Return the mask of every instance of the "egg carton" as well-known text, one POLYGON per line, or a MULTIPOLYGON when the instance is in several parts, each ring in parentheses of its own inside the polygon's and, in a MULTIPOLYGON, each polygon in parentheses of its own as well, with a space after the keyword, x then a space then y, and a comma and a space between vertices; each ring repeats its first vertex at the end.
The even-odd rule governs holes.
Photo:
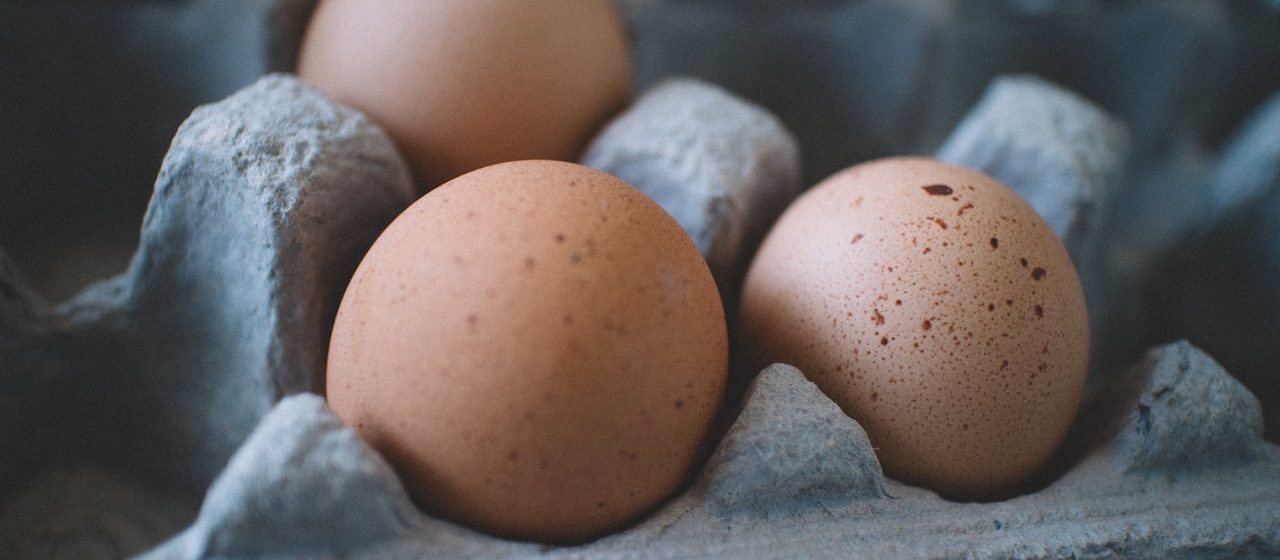
MULTIPOLYGON (((151 198, 137 251, 127 270, 50 309, 0 257, 0 549, 2 558, 142 556, 148 558, 327 558, 1044 557, 1280 557, 1280 450, 1262 437, 1267 408, 1213 359, 1275 344, 1276 224, 1280 208, 1280 96, 1258 107, 1214 152, 1190 142, 1218 116, 1172 119, 1187 105, 1154 98, 1147 121, 1137 103, 1117 118, 1059 84, 1029 75, 992 76, 988 68, 917 57, 944 24, 956 28, 962 45, 986 45, 991 27, 1079 30, 1081 17, 1099 12, 1114 30, 1155 15, 1218 32, 1234 9, 1274 14, 1265 3, 1135 3, 1107 9, 1098 2, 800 2, 779 6, 633 0, 623 3, 635 42, 642 94, 593 141, 582 160, 637 185, 672 213, 704 252, 729 302, 753 245, 787 201, 839 159, 828 151, 848 149, 847 165, 882 152, 924 152, 985 170, 1014 187, 1044 216, 1071 251, 1088 292, 1096 350, 1087 403, 1058 457, 1016 497, 988 503, 958 503, 885 477, 864 431, 792 367, 778 364, 739 382, 741 402, 710 456, 680 493, 624 531, 581 546, 555 547, 497 539, 418 512, 386 463, 334 417, 319 396, 328 328, 346 280, 372 239, 414 197, 404 163, 376 125, 288 75, 272 75, 192 114, 174 136, 151 198), (889 50, 834 49, 914 68, 876 83, 783 83, 781 68, 820 64, 786 56, 844 35, 834 21, 894 42, 889 50), (958 97, 896 95, 921 86, 970 85, 984 83, 960 112, 958 97), (1210 306, 1241 285, 1257 312, 1238 319, 1210 306), (779 52, 727 59, 713 47, 781 45, 779 52), (1194 196, 1186 207, 1150 206, 1155 188, 1194 196), (1222 348, 1210 354, 1185 341, 1154 345, 1162 328, 1222 348), (820 124, 818 100, 838 90, 834 123, 820 124), (869 123, 866 134, 841 142, 850 114, 869 123), (1210 334, 1240 328, 1244 339, 1225 346, 1210 334), (1153 314, 1134 300, 1155 302, 1176 315, 1153 314), (658 80, 675 69, 704 79, 658 80), (1197 323, 1165 320, 1196 312, 1197 323)), ((259 57, 288 52, 309 2, 238 3, 274 17, 259 57)), ((1190 79, 1170 69, 1143 84, 1173 86, 1190 79)), ((1038 60, 1030 68, 1051 76, 1057 69, 1038 60)), ((188 14, 217 4, 190 1, 188 14)), ((1195 59, 1175 48, 1169 59, 1195 59)))

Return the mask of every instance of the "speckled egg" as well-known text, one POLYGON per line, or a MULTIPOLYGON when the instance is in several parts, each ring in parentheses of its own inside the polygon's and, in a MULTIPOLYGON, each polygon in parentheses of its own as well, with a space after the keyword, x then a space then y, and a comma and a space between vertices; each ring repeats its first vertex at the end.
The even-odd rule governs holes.
POLYGON ((575 164, 549 161, 520 161, 486 167, 452 180, 411 205, 377 240, 360 265, 342 301, 331 336, 326 392, 333 411, 392 463, 416 501, 427 511, 505 537, 558 543, 582 541, 624 526, 671 494, 687 474, 721 400, 727 373, 727 332, 721 301, 708 268, 693 242, 670 216, 643 194, 610 175, 575 164))
POLYGON ((866 429, 887 475, 961 499, 979 499, 1007 492, 1035 472, 1062 442, 1080 402, 1087 367, 1088 325, 1082 288, 1067 252, 1044 221, 1017 194, 983 173, 925 158, 891 158, 858 165, 830 177, 799 198, 776 223, 752 263, 742 293, 740 316, 745 350, 759 364, 776 361, 795 365, 866 429))

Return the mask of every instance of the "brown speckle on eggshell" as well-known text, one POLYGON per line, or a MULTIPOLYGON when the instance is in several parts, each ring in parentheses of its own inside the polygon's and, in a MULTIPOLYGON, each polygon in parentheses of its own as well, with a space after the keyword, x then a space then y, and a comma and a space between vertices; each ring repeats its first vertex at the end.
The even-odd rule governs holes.
POLYGON ((741 325, 748 351, 760 363, 779 361, 797 366, 867 430, 887 474, 959 498, 980 498, 1003 492, 1030 476, 1060 444, 1073 418, 1082 393, 1088 354, 1087 320, 1082 290, 1068 254, 1041 218, 1011 190, 982 173, 924 158, 891 158, 859 165, 834 175, 802 196, 780 218, 753 261, 741 295, 741 325), (903 304, 890 307, 877 306, 882 293, 903 304), (848 243, 850 232, 866 232, 859 244, 848 243))

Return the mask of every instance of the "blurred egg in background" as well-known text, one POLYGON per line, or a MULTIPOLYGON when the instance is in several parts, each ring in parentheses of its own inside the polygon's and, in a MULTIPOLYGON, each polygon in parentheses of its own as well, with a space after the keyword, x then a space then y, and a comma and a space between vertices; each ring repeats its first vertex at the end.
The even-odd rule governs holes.
POLYGON ((554 0, 534 2, 495 0, 322 0, 316 10, 302 46, 297 71, 300 77, 321 87, 337 100, 365 112, 390 133, 415 171, 424 190, 460 174, 486 165, 521 159, 573 160, 604 120, 623 108, 631 94, 630 45, 612 0, 554 0))

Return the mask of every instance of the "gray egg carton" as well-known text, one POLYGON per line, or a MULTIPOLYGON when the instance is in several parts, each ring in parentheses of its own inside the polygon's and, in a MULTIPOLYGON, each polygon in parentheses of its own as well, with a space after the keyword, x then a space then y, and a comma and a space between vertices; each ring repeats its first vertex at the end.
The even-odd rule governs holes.
MULTIPOLYGON (((651 195, 677 218, 705 255, 730 303, 753 246, 790 198, 835 167, 890 153, 926 153, 987 171, 1017 189, 1063 238, 1082 276, 1090 305, 1094 357, 1087 399, 1066 443, 1042 473, 1012 498, 961 504, 884 476, 865 432, 792 367, 779 364, 734 382, 741 397, 708 457, 678 494, 625 530, 581 546, 555 547, 497 539, 418 512, 387 463, 334 417, 320 396, 329 325, 346 282, 371 240, 415 197, 406 166, 378 126, 285 73, 247 80, 230 96, 214 90, 171 138, 128 269, 55 306, 45 305, 0 254, 0 557, 7 558, 490 558, 1108 558, 1228 558, 1280 556, 1280 448, 1263 438, 1265 419, 1275 418, 1274 377, 1245 376, 1263 402, 1221 366, 1280 349, 1280 97, 1261 102, 1224 103, 1239 90, 1136 102, 1125 88, 1149 86, 1182 91, 1213 64, 1280 53, 1279 15, 1274 2, 1134 2, 1119 7, 1093 1, 802 1, 779 3, 632 0, 622 3, 635 43, 641 95, 588 146, 582 162, 615 174, 651 195), (993 46, 993 29, 1019 38, 1031 28, 1061 49, 1120 34, 1169 37, 1159 58, 1106 92, 1089 71, 1064 76, 1031 46, 993 46), (1196 32, 1187 41, 1124 24, 1155 21, 1196 32), (1250 313, 1236 314, 1231 292, 1248 295, 1250 313), (1107 111, 1079 92, 1095 88, 1106 93, 1107 111), (1216 127, 1226 130, 1215 146, 1200 140, 1216 127), (958 46, 979 51, 972 59, 952 51, 958 46), (1223 116, 1243 103, 1251 115, 1223 116)), ((209 67, 285 69, 311 2, 192 2, 119 5, 119 21, 168 28, 201 14, 248 15, 262 29, 209 67)), ((1280 85, 1280 68, 1228 83, 1280 85)), ((29 5, 0 0, 0 16, 33 17, 29 5)), ((15 158, 0 155, 0 169, 16 169, 15 158)))

